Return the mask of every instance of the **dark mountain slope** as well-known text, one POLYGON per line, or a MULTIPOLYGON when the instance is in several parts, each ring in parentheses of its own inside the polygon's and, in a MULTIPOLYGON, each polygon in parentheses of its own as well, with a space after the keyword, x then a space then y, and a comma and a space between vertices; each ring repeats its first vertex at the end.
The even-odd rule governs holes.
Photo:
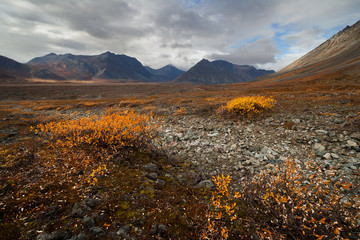
POLYGON ((145 67, 148 71, 154 75, 160 82, 167 82, 171 81, 175 79, 184 73, 185 72, 171 65, 167 65, 159 69, 153 69, 149 67, 145 67))
POLYGON ((190 69, 182 75, 173 81, 179 83, 207 84, 222 84, 243 82, 247 82, 253 79, 266 74, 274 73, 274 71, 263 70, 259 70, 251 66, 245 65, 236 65, 226 61, 218 60, 211 62, 205 59, 203 59, 190 69))
POLYGON ((6 57, 2 56, 0 56, 0 82, 22 81, 24 81, 26 77, 27 78, 31 77, 31 69, 26 64, 22 64, 16 61, 6 57))
POLYGON ((53 53, 40 57, 35 58, 27 63, 33 66, 36 66, 47 69, 52 72, 66 79, 90 79, 94 78, 109 79, 122 79, 144 81, 151 81, 155 80, 155 77, 145 69, 143 65, 135 58, 124 55, 119 55, 109 52, 92 56, 67 54, 61 55, 57 55, 53 53))

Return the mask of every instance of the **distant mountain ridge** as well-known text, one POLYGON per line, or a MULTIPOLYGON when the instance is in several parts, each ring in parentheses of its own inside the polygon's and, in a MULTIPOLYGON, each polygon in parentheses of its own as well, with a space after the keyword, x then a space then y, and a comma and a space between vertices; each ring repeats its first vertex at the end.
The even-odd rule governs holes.
POLYGON ((142 81, 156 81, 155 77, 145 69, 143 65, 135 58, 124 55, 119 55, 109 52, 102 53, 104 54, 90 56, 84 55, 79 55, 67 54, 59 55, 51 53, 42 57, 38 57, 33 59, 28 62, 29 65, 46 69, 65 79, 71 79, 88 80, 93 78, 110 79, 128 79, 142 81))
POLYGON ((8 82, 21 80, 22 78, 26 78, 31 76, 31 68, 25 64, 20 63, 12 59, 2 56, 0 56, 0 82, 8 82))
POLYGON ((182 75, 172 82, 179 83, 206 84, 226 84, 233 83, 246 82, 250 81, 255 78, 268 74, 274 73, 274 70, 259 70, 252 66, 246 65, 238 65, 222 60, 216 60, 211 62, 205 59, 203 59, 195 65, 182 75))
POLYGON ((179 69, 171 65, 167 65, 159 69, 154 69, 147 66, 145 66, 146 69, 155 76, 158 80, 162 82, 166 82, 171 81, 175 79, 184 73, 185 71, 179 69))

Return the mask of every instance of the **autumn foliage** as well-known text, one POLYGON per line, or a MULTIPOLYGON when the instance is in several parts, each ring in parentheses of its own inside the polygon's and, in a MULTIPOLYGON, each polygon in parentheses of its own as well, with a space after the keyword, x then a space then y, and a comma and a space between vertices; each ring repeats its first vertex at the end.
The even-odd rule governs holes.
POLYGON ((152 115, 138 114, 133 111, 121 111, 117 112, 110 110, 102 116, 81 117, 74 119, 67 119, 38 125, 35 130, 49 141, 50 146, 55 147, 64 147, 78 149, 86 149, 92 152, 105 152, 113 154, 120 152, 132 152, 150 147, 151 143, 156 137, 156 120, 152 115))
POLYGON ((247 96, 245 97, 239 97, 231 100, 227 102, 225 108, 228 112, 242 115, 248 117, 258 114, 266 110, 273 108, 273 107, 276 102, 272 97, 258 96, 247 96))
POLYGON ((221 175, 221 176, 214 177, 212 179, 216 186, 216 189, 212 193, 209 209, 206 214, 207 222, 206 228, 204 230, 202 235, 202 239, 227 239, 229 235, 229 231, 233 231, 236 227, 236 223, 233 221, 238 221, 238 218, 236 210, 237 208, 237 204, 236 200, 242 196, 237 191, 234 195, 230 194, 229 187, 231 179, 230 176, 221 175))
POLYGON ((360 226, 360 197, 355 193, 359 186, 359 181, 351 182, 335 177, 335 170, 323 170, 317 162, 309 161, 303 165, 295 162, 289 158, 285 163, 281 164, 271 171, 267 171, 250 177, 242 183, 242 188, 234 195, 229 194, 228 188, 230 177, 218 176, 214 181, 217 187, 210 202, 210 208, 217 211, 209 211, 208 218, 207 233, 202 237, 206 239, 226 239, 232 237, 244 239, 249 239, 256 235, 260 239, 357 239, 360 226))

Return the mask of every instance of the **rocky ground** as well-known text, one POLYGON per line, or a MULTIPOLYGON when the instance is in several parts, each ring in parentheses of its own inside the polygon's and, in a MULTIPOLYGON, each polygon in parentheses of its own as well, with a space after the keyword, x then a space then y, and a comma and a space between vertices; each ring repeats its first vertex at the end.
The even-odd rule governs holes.
POLYGON ((346 177, 349 181, 360 172, 360 130, 348 120, 356 115, 347 115, 333 114, 329 115, 317 114, 298 115, 282 113, 251 121, 238 122, 219 118, 205 118, 197 116, 185 116, 168 119, 164 122, 162 130, 163 147, 171 154, 192 162, 201 174, 203 180, 208 180, 219 174, 230 175, 234 181, 240 180, 249 173, 257 173, 265 169, 273 169, 278 163, 290 158, 300 163, 305 162, 313 153, 324 169, 334 168, 337 173, 335 178, 346 177))
MULTIPOLYGON (((29 236, 35 236, 38 240, 65 239, 145 239, 152 237, 180 239, 174 232, 174 223, 180 223, 178 218, 164 220, 172 213, 178 213, 186 209, 189 213, 196 211, 197 190, 190 190, 193 186, 209 188, 213 186, 212 177, 223 174, 232 176, 231 187, 238 188, 247 176, 259 173, 264 170, 273 170, 289 158, 301 165, 310 159, 319 163, 323 171, 334 172, 331 180, 335 182, 352 182, 360 180, 360 137, 358 107, 342 107, 335 111, 326 105, 313 111, 299 112, 273 111, 252 119, 246 119, 208 114, 202 115, 190 111, 180 115, 170 113, 164 117, 159 128, 161 148, 167 156, 166 161, 161 157, 145 156, 150 159, 131 167, 119 165, 119 172, 129 171, 112 182, 106 183, 114 176, 108 176, 102 183, 105 187, 100 191, 92 193, 64 209, 50 207, 42 211, 40 219, 24 218, 27 225, 34 224, 29 236), (110 226, 105 216, 120 212, 120 221, 114 221, 110 226), (110 208, 110 195, 122 195, 121 201, 110 208), (123 212, 142 215, 131 221, 122 216, 123 212), (51 224, 59 224, 62 218, 67 219, 69 226, 56 228, 51 224), (152 221, 154 215, 162 220, 152 221), (131 187, 129 191, 122 188, 127 185, 131 187), (78 224, 76 231, 70 225, 78 224), (179 160, 169 164, 174 158, 179 160), (164 211, 162 216, 160 210, 164 211)), ((4 136, 0 142, 4 145, 18 142, 24 133, 23 118, 31 119, 33 115, 25 116, 31 109, 25 108, 19 116, 13 113, 2 117, 4 125, 0 133, 4 136), (18 126, 10 121, 19 121, 18 126)), ((86 116, 103 113, 103 108, 77 111, 65 109, 61 111, 55 110, 47 110, 50 115, 61 114, 68 116, 86 116)), ((4 202, 9 195, 21 190, 23 183, 8 190, 9 183, 0 192, 4 202)), ((184 218, 182 228, 193 224, 190 220, 184 218)), ((359 189, 352 189, 352 194, 359 194, 359 189)), ((30 176, 35 171, 23 171, 30 176)))

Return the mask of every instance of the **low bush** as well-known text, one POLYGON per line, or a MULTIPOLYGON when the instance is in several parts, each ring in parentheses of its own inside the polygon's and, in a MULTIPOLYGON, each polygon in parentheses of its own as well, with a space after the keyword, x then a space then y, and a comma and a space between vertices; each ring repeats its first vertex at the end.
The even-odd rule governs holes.
POLYGON ((335 170, 325 170, 312 160, 303 165, 288 159, 284 164, 272 170, 250 177, 244 181, 239 192, 234 195, 229 194, 227 189, 230 179, 221 177, 215 180, 217 187, 210 202, 209 209, 213 209, 208 216, 207 232, 203 235, 203 239, 255 239, 274 239, 360 239, 360 214, 359 179, 351 181, 335 176, 335 170))
POLYGON ((244 97, 239 97, 231 100, 227 102, 225 108, 228 112, 242 115, 248 117, 258 114, 266 110, 272 109, 276 102, 272 97, 258 96, 248 96, 244 97))
POLYGON ((76 119, 67 119, 59 121, 40 124, 33 130, 49 141, 49 145, 54 148, 58 147, 88 150, 91 152, 111 153, 109 154, 132 152, 149 148, 152 142, 157 137, 155 119, 152 115, 138 114, 133 111, 123 111, 117 112, 111 110, 102 116, 80 117, 76 119))

